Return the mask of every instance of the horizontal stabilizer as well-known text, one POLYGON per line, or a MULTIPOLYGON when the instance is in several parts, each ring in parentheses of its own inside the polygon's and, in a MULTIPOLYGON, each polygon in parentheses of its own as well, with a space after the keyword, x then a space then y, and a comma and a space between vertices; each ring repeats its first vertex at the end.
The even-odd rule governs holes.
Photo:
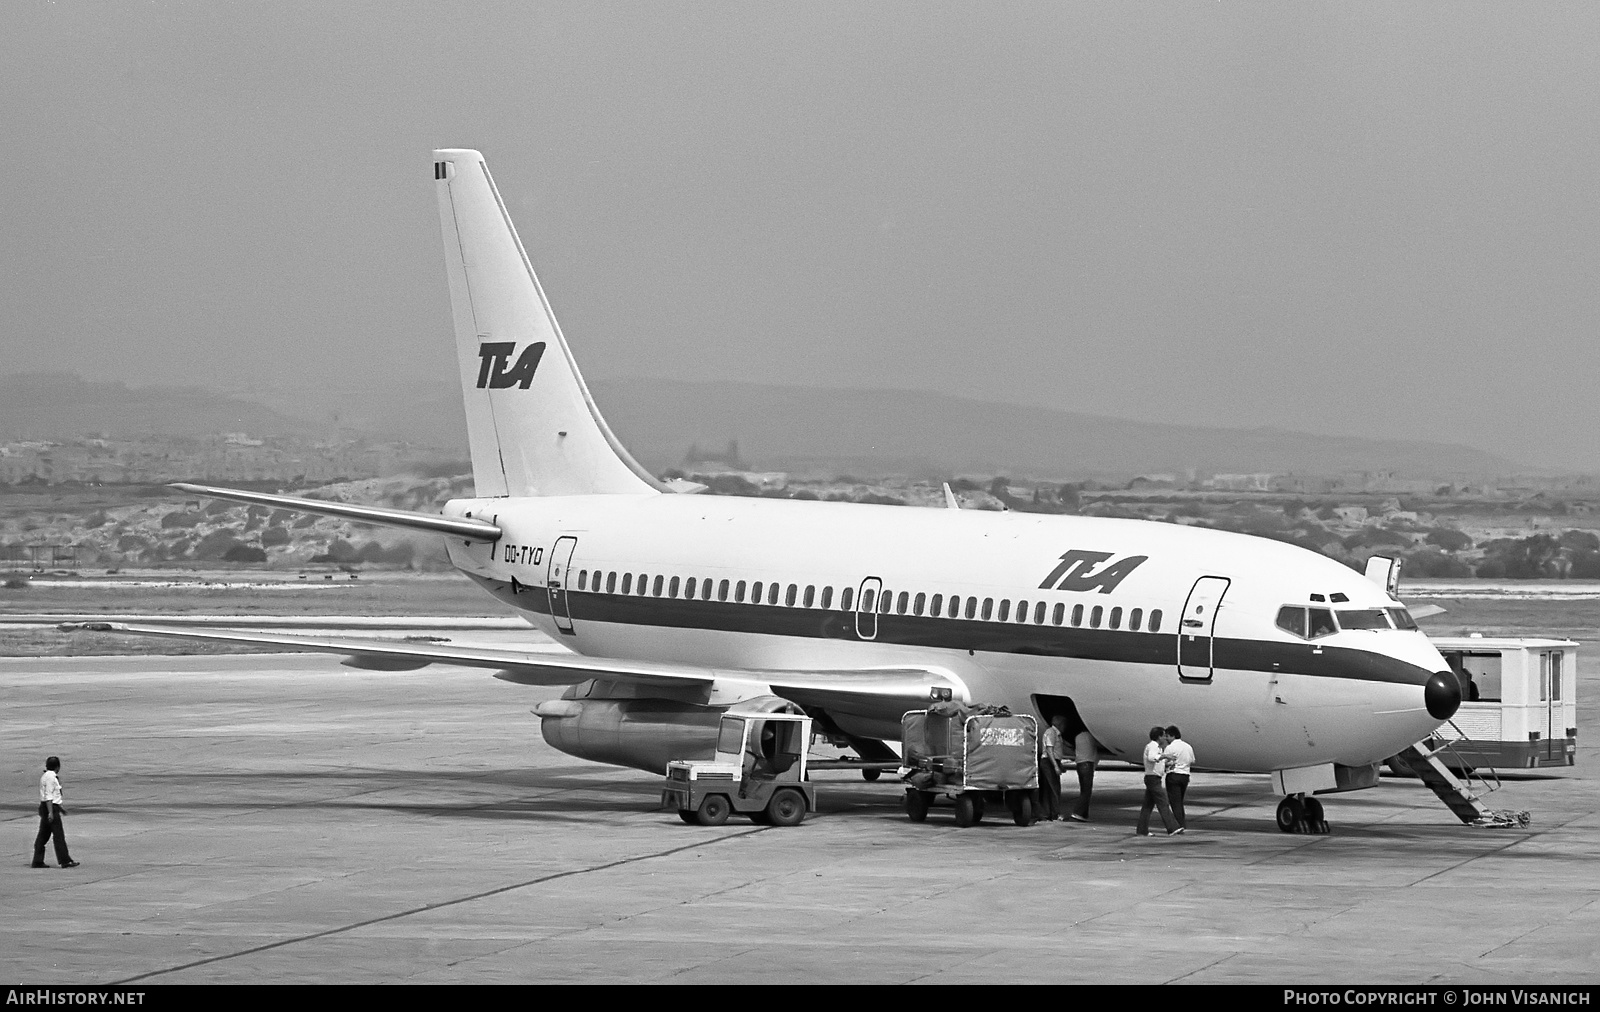
POLYGON ((170 487, 194 494, 244 503, 341 518, 374 525, 439 534, 477 541, 497 541, 501 536, 501 529, 494 524, 479 519, 456 517, 379 507, 374 507, 182 483, 170 483, 170 487))

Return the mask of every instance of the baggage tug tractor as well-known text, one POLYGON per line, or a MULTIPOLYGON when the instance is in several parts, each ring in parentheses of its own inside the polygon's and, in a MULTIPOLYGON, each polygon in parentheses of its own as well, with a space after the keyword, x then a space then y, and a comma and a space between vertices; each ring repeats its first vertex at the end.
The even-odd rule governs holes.
POLYGON ((745 814, 758 825, 797 826, 815 806, 815 789, 806 781, 807 755, 811 734, 811 717, 779 713, 723 714, 720 723, 714 760, 675 760, 668 763, 662 798, 663 807, 676 811, 681 821, 709 826, 723 825, 732 811, 745 814))

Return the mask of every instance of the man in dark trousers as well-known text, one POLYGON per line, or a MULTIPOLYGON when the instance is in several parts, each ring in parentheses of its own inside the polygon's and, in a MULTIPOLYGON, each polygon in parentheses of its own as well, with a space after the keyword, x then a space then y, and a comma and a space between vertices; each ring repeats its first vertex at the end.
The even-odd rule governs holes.
POLYGON ((1039 761, 1039 788, 1040 806, 1039 817, 1046 821, 1055 821, 1061 818, 1061 772, 1064 756, 1064 739, 1065 717, 1057 714, 1051 720, 1042 737, 1039 761))
POLYGON ((45 868, 44 856, 46 843, 53 838, 55 854, 59 865, 63 868, 77 867, 79 863, 70 857, 64 834, 63 821, 62 792, 58 775, 60 761, 58 757, 52 756, 47 758, 45 770, 40 779, 40 828, 35 840, 32 868, 45 868))
POLYGON ((1085 728, 1078 733, 1075 740, 1074 757, 1079 786, 1078 798, 1069 818, 1073 821, 1087 823, 1093 787, 1095 769, 1099 758, 1099 745, 1090 732, 1085 728))
POLYGON ((1191 767, 1196 758, 1192 748, 1181 736, 1181 730, 1175 725, 1165 728, 1169 741, 1163 752, 1169 765, 1165 783, 1173 816, 1179 826, 1187 829, 1184 799, 1190 780, 1191 767))
POLYGON ((1158 726, 1151 728, 1149 734, 1150 740, 1145 749, 1143 757, 1145 793, 1135 833, 1143 838, 1150 835, 1149 824, 1152 808, 1158 809, 1168 836, 1174 836, 1184 831, 1173 818, 1169 805, 1164 779, 1167 765, 1163 752, 1168 742, 1165 728, 1158 726))

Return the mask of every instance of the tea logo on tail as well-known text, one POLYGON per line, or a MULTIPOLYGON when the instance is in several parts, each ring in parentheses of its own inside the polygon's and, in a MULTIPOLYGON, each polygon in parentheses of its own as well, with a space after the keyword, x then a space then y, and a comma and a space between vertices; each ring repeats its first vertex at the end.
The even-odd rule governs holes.
POLYGON ((524 390, 529 388, 546 347, 545 342, 536 342, 527 346, 511 367, 507 370, 507 364, 516 348, 515 342, 484 342, 479 345, 478 355, 481 360, 475 388, 502 389, 517 386, 524 390))
POLYGON ((1059 563, 1039 585, 1040 589, 1052 589, 1083 592, 1098 590, 1102 593, 1108 594, 1149 557, 1143 556, 1130 556, 1113 562, 1098 570, 1094 568, 1112 557, 1112 553, 1072 550, 1061 554, 1059 563))

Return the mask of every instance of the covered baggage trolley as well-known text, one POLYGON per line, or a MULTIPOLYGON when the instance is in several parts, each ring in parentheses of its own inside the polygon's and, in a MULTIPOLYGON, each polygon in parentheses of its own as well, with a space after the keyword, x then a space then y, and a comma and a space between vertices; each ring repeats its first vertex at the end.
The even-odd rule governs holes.
POLYGON ((1004 803, 1018 826, 1036 822, 1034 796, 1039 784, 1037 719, 1030 715, 1013 715, 1007 709, 948 702, 902 715, 903 760, 907 768, 905 804, 908 817, 915 822, 923 822, 938 797, 945 796, 954 802, 956 823, 964 828, 975 824, 983 819, 986 802, 1004 803))

